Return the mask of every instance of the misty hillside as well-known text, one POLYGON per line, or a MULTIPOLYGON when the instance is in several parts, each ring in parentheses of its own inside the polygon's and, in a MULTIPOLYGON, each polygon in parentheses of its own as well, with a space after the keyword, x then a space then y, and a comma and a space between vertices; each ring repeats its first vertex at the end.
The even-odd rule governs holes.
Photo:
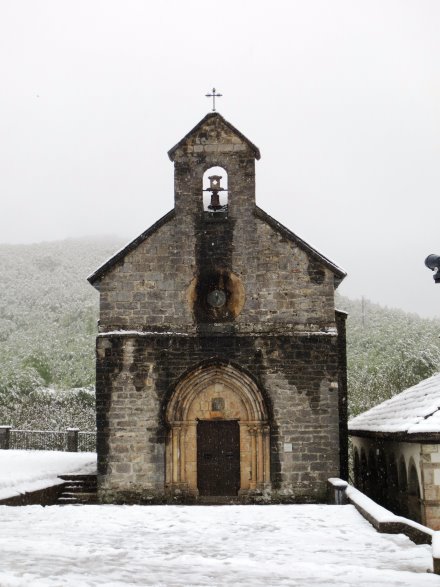
MULTIPOLYGON (((24 427, 45 427, 56 428, 74 425, 84 428, 93 428, 93 396, 90 392, 94 382, 94 349, 98 311, 98 294, 85 278, 124 244, 115 238, 100 239, 79 239, 29 245, 0 245, 0 423, 24 427), (58 391, 41 391, 50 387, 58 391)), ((440 320, 428 320, 397 310, 391 310, 367 302, 353 301, 338 296, 337 305, 349 313, 347 325, 350 405, 350 414, 356 414, 438 370, 440 363, 440 320)))
POLYGON ((0 245, 0 424, 10 424, 17 427, 54 429, 77 426, 83 429, 94 429, 94 398, 90 391, 94 383, 94 350, 98 309, 98 293, 87 281, 86 277, 122 245, 120 240, 110 238, 69 240, 29 245, 0 245), (60 390, 56 393, 44 391, 48 387, 60 390), (72 392, 61 391, 79 388, 72 392))
POLYGON ((440 319, 422 319, 418 315, 407 313, 402 310, 386 308, 365 300, 351 300, 337 295, 337 307, 348 312, 347 327, 347 344, 349 407, 350 416, 354 416, 387 399, 440 370, 440 319))
POLYGON ((110 238, 93 240, 83 239, 29 245, 0 245, 0 358, 1 362, 0 389, 11 388, 25 391, 32 385, 54 385, 67 388, 91 385, 94 381, 93 352, 98 306, 98 293, 87 281, 87 276, 120 247, 120 242, 110 238))

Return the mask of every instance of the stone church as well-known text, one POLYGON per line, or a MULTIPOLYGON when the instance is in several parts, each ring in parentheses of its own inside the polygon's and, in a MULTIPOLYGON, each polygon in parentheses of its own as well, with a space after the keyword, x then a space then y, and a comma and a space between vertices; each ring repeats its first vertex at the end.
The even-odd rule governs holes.
POLYGON ((167 153, 174 164, 175 207, 100 267, 88 280, 100 293, 100 318, 97 342, 97 437, 99 498, 104 503, 320 502, 325 500, 327 477, 347 477, 345 314, 335 310, 334 291, 346 274, 335 264, 255 205, 255 161, 261 158, 259 149, 218 112, 209 113, 167 153))

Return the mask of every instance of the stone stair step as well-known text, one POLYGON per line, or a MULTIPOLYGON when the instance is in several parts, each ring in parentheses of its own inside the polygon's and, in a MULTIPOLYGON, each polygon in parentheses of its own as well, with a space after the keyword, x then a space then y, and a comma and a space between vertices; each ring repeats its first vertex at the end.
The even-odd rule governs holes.
POLYGON ((64 486, 63 492, 64 491, 68 491, 74 493, 82 492, 84 491, 88 492, 92 492, 96 491, 96 488, 88 487, 86 487, 82 485, 70 485, 71 484, 64 486))
POLYGON ((56 503, 60 505, 72 504, 73 505, 85 505, 91 503, 97 503, 97 480, 96 475, 63 475, 59 477, 65 481, 65 483, 56 503))
POLYGON ((201 505, 225 505, 240 504, 241 502, 238 496, 199 496, 198 501, 201 505))

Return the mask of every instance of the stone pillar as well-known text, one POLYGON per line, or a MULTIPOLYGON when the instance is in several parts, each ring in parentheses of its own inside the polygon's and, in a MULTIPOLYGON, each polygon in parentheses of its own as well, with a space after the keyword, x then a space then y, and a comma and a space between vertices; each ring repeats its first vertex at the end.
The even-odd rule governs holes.
POLYGON ((183 425, 180 430, 179 441, 179 458, 180 484, 186 482, 186 460, 185 447, 186 435, 188 426, 183 425))
POLYGON ((435 530, 440 530, 440 446, 435 444, 421 444, 421 462, 422 484, 422 493, 421 497, 422 503, 422 523, 435 530))
POLYGON ((264 461, 264 467, 263 478, 265 484, 270 484, 270 430, 269 426, 264 426, 263 431, 263 439, 264 461))
POLYGON ((255 490, 257 482, 257 432, 255 428, 250 428, 249 433, 251 437, 251 475, 250 488, 255 490))
POLYGON ((70 452, 78 452, 78 437, 79 429, 77 428, 68 428, 67 431, 67 451, 70 452))
POLYGON ((344 480, 337 478, 329 478, 328 481, 328 486, 327 490, 328 498, 328 503, 331 505, 344 505, 348 502, 346 494, 348 483, 344 480))
POLYGON ((11 426, 0 426, 0 449, 9 449, 10 447, 10 432, 12 428, 11 426))
POLYGON ((172 482, 174 486, 180 483, 181 476, 180 473, 180 435, 181 427, 179 426, 173 425, 172 430, 172 482))
POLYGON ((261 486, 264 481, 264 456, 263 435, 263 431, 261 427, 259 427, 256 432, 257 438, 257 443, 256 441, 257 449, 257 486, 261 486))
POLYGON ((432 537, 432 545, 433 567, 433 572, 438 575, 440 575, 440 532, 436 531, 432 537))

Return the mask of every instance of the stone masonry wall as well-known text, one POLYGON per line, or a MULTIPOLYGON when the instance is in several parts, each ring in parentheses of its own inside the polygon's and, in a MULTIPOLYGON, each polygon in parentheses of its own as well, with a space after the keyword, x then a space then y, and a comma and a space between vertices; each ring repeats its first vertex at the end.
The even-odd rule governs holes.
POLYGON ((203 362, 222 361, 239 365, 256 380, 266 399, 271 419, 271 469, 272 491, 270 499, 274 501, 320 501, 325 499, 327 477, 339 476, 338 423, 338 360, 337 338, 331 335, 266 337, 233 336, 213 337, 151 335, 101 335, 97 341, 97 403, 100 494, 104 501, 153 502, 167 500, 164 486, 166 429, 164 418, 165 409, 176 382, 186 371, 203 362))
MULTIPOLYGON (((334 294, 333 275, 330 270, 312 260, 297 245, 278 234, 264 222, 254 218, 253 235, 257 235, 258 247, 236 242, 238 231, 233 228, 232 239, 227 224, 211 236, 210 245, 221 252, 222 257, 218 265, 225 267, 236 275, 244 287, 245 297, 243 309, 234 322, 236 332, 265 332, 318 331, 323 328, 334 328, 334 294), (227 264, 224 255, 231 243, 232 247, 230 260, 227 264), (244 248, 247 254, 238 254, 239 248, 244 248)), ((183 329, 188 333, 196 331, 193 306, 194 300, 190 298, 191 283, 196 277, 202 261, 198 259, 197 246, 200 232, 212 230, 209 225, 198 224, 198 233, 192 228, 190 233, 183 237, 179 219, 175 217, 130 253, 102 279, 99 286, 100 294, 100 328, 102 332, 120 329, 152 331, 174 331, 183 329)))
POLYGON ((198 331, 195 308, 194 281, 204 279, 208 270, 229 272, 244 292, 244 307, 234 318, 234 332, 265 332, 318 331, 335 326, 334 307, 334 276, 330 269, 311 257, 294 242, 257 217, 255 203, 255 153, 245 140, 214 117, 173 153, 175 168, 175 214, 104 274, 96 284, 100 292, 100 332, 120 329, 151 331, 184 331, 189 333, 198 331), (203 173, 212 166, 221 166, 228 172, 228 210, 222 222, 212 223, 208 214, 203 212, 203 173))
POLYGON ((100 301, 100 330, 105 332, 117 329, 152 330, 166 330, 183 328, 193 324, 192 309, 185 296, 195 272, 194 237, 185 233, 185 227, 178 223, 172 221, 165 224, 106 274, 99 283, 100 301))

